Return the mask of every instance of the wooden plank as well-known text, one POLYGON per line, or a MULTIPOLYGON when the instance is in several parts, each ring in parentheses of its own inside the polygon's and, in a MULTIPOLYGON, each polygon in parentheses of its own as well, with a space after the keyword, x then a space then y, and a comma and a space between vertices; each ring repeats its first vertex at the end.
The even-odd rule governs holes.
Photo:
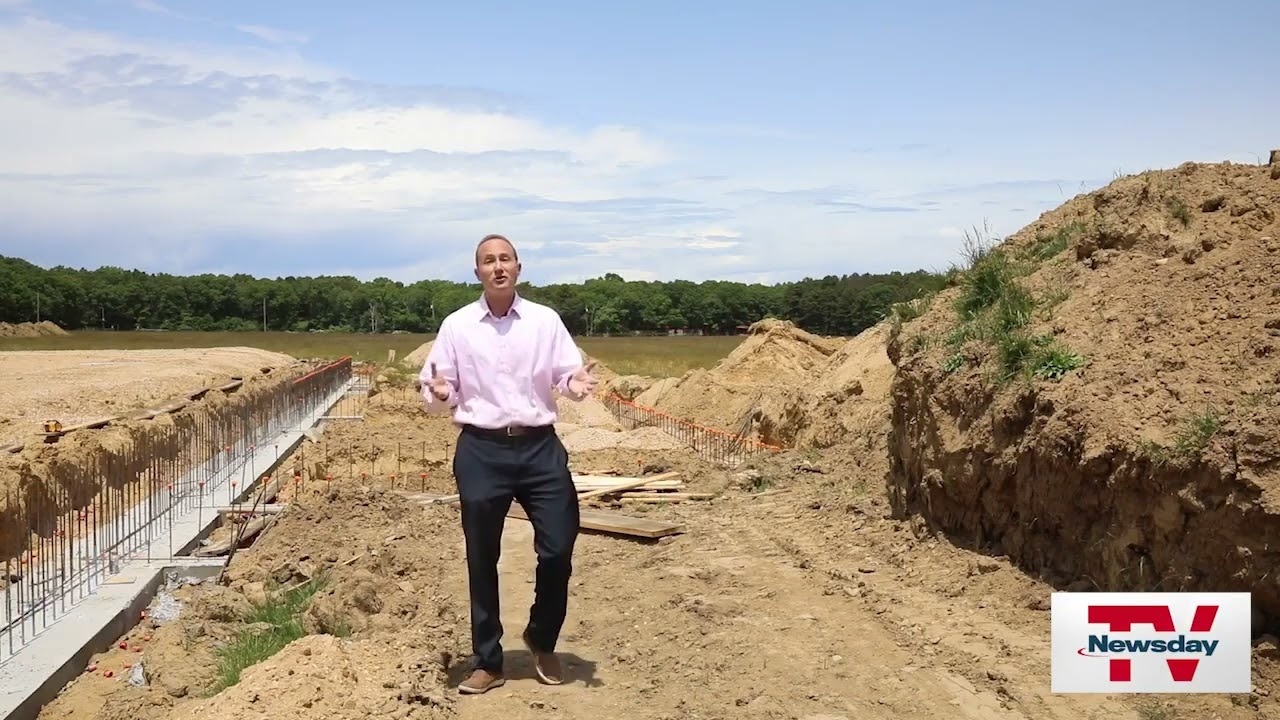
POLYGON ((255 509, 252 502, 247 502, 245 504, 233 507, 217 507, 216 512, 221 515, 273 514, 282 513, 287 506, 286 504, 261 504, 255 509))
POLYGON ((401 495, 410 500, 425 504, 435 502, 445 497, 457 497, 455 496, 441 496, 431 493, 403 491, 396 490, 395 493, 401 495))
MULTIPOLYGON (((61 437, 73 431, 102 428, 122 419, 154 419, 160 415, 173 413, 185 408, 192 401, 200 399, 211 390, 219 390, 223 392, 231 392, 242 386, 243 379, 237 378, 226 384, 212 388, 205 388, 187 394, 185 400, 171 402, 154 409, 145 409, 126 415, 118 415, 100 418, 95 420, 62 428, 59 432, 42 433, 47 442, 54 442, 61 437)), ((22 449, 22 444, 3 448, 16 452, 22 449)))
POLYGON ((152 409, 139 411, 134 413, 129 416, 130 419, 151 420, 162 415, 176 412, 186 407, 189 403, 185 402, 176 403, 152 409))
POLYGON ((254 518, 242 527, 232 531, 231 535, 224 540, 198 549, 192 554, 197 557, 214 557, 230 554, 234 548, 248 546, 260 534, 270 527, 277 520, 276 516, 254 518))
MULTIPOLYGON (((613 488, 625 486, 626 482, 614 483, 603 483, 598 480, 573 480, 573 486, 581 488, 595 489, 602 488, 613 488)), ((657 489, 673 489, 685 487, 685 483, 680 480, 651 480, 643 487, 657 489)), ((628 480, 638 480, 641 478, 625 478, 628 480)))
POLYGON ((642 487, 641 491, 629 491, 621 493, 620 498, 624 500, 633 499, 649 502, 663 502, 677 500, 709 500, 715 497, 714 493, 700 492, 644 492, 642 487))
POLYGON ((679 475, 679 471, 675 471, 657 475, 647 478, 643 478, 633 479, 622 483, 614 487, 590 491, 579 496, 582 500, 595 498, 600 496, 632 489, 646 485, 651 482, 666 480, 670 479, 679 475))
POLYGON ((118 414, 117 416, 106 417, 76 425, 63 427, 62 430, 55 433, 43 433, 47 436, 60 436, 74 431, 86 429, 97 429, 105 426, 121 418, 118 414))
MULTIPOLYGON (((655 538, 684 533, 684 525, 643 518, 638 518, 597 511, 580 510, 580 528, 605 532, 648 538, 655 538)), ((514 503, 506 516, 527 520, 527 515, 519 505, 514 503)))
MULTIPOLYGON (((615 486, 619 483, 624 483, 640 479, 639 475, 590 475, 573 473, 573 482, 578 483, 591 483, 602 484, 602 486, 615 486)), ((679 474, 664 473, 661 475, 650 475, 649 479, 671 476, 674 477, 679 474)), ((680 482, 680 480, 660 480, 660 482, 680 482)))

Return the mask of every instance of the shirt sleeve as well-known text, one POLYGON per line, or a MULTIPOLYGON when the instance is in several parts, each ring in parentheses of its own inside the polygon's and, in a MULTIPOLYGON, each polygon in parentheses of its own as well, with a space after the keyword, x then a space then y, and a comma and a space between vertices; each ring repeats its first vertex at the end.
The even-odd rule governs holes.
POLYGON ((457 406, 459 400, 458 396, 459 376, 450 322, 442 325, 422 368, 419 375, 421 394, 425 410, 430 413, 457 406), (448 398, 442 402, 431 392, 430 383, 432 375, 431 368, 434 363, 437 372, 445 378, 448 384, 448 398))
POLYGON ((567 329, 557 312, 555 317, 553 334, 552 353, 553 380, 555 388, 563 395, 574 400, 582 400, 585 396, 574 393, 569 388, 569 380, 575 372, 583 366, 582 354, 567 329))

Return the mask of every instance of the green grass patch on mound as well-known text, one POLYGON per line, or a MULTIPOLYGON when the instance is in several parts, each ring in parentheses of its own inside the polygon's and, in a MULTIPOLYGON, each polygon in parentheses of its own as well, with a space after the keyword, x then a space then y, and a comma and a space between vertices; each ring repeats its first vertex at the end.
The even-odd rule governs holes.
POLYGON ((1013 250, 998 246, 980 234, 966 235, 967 268, 960 273, 957 282, 961 292, 954 305, 959 323, 947 336, 946 341, 953 351, 942 364, 946 372, 955 372, 966 364, 961 348, 971 340, 992 346, 997 362, 996 381, 1003 383, 1016 379, 1057 380, 1084 365, 1084 357, 1049 335, 1031 335, 1029 327, 1036 316, 1044 317, 1068 296, 1065 287, 1053 287, 1036 298, 1021 281, 1040 265, 1068 248, 1074 235, 1084 228, 1078 223, 1071 223, 1050 234, 1040 236, 1029 246, 1013 250))
MULTIPOLYGON (((308 635, 302 624, 302 615, 317 592, 327 584, 328 578, 321 576, 281 592, 269 593, 265 603, 254 605, 252 610, 244 619, 247 626, 217 651, 217 678, 207 693, 211 696, 238 683, 244 670, 272 657, 293 641, 308 635)), ((344 636, 350 633, 340 628, 332 634, 344 636)))
POLYGON ((1198 459, 1221 428, 1224 421, 1221 414, 1215 407, 1208 407, 1181 420, 1174 436, 1172 445, 1166 446, 1150 441, 1143 441, 1142 451, 1150 458, 1160 464, 1166 464, 1177 460, 1190 461, 1198 459))

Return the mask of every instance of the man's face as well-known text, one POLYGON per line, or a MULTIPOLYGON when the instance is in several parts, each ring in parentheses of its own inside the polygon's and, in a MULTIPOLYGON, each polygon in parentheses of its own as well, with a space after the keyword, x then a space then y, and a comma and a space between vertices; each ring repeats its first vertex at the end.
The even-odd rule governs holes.
POLYGON ((477 250, 476 276, 486 291, 507 291, 515 288, 521 267, 510 244, 502 239, 492 239, 483 243, 477 250))

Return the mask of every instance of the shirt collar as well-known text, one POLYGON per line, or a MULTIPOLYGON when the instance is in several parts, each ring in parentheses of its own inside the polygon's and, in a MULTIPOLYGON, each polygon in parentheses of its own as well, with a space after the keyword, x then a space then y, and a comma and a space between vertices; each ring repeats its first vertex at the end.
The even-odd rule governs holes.
MULTIPOLYGON (((485 296, 482 294, 478 301, 478 319, 482 319, 489 317, 496 319, 502 319, 494 316, 485 296)), ((523 301, 518 291, 515 296, 509 312, 517 318, 520 318, 520 308, 523 301)))

